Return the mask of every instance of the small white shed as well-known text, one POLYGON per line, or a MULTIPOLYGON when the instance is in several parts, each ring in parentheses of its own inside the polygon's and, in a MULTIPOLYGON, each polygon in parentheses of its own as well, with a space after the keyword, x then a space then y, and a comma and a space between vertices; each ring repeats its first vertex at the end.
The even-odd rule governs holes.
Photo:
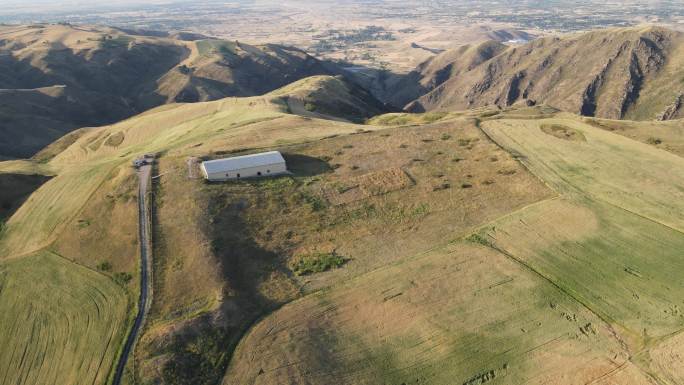
POLYGON ((267 152, 202 162, 200 168, 205 178, 210 181, 223 181, 244 178, 265 176, 282 174, 287 172, 286 163, 280 152, 276 151, 267 152))

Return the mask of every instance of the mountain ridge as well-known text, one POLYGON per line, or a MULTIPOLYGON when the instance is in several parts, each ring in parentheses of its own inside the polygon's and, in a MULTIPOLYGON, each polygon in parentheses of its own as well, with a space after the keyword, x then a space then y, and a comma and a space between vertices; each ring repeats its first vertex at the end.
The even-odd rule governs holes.
MULTIPOLYGON (((531 105, 542 103, 570 112, 603 118, 640 120, 661 119, 675 119, 684 116, 681 106, 681 96, 684 92, 684 33, 660 27, 642 27, 618 28, 554 37, 544 37, 521 46, 499 47, 489 58, 483 46, 460 48, 464 52, 449 51, 439 55, 415 70, 409 76, 426 85, 424 93, 402 106, 409 112, 455 109, 460 110, 485 106, 505 107, 520 103, 531 105), (464 65, 466 54, 474 52, 485 59, 473 66, 464 65)), ((397 99, 394 104, 405 102, 407 99, 397 99)))
POLYGON ((177 102, 193 102, 215 100, 230 96, 254 96, 266 93, 300 79, 314 75, 328 75, 340 73, 335 66, 321 61, 296 48, 272 44, 255 46, 236 41, 211 39, 200 36, 153 36, 105 27, 60 25, 0 26, 0 116, 5 117, 0 125, 0 155, 15 157, 29 157, 46 145, 75 128, 111 124, 159 105, 177 102))

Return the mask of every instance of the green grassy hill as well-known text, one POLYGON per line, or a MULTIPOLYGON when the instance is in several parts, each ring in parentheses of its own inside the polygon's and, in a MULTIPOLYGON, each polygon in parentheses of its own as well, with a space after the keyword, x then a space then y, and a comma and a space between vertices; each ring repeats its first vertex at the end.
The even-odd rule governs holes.
POLYGON ((676 360, 683 321, 677 297, 683 289, 676 276, 683 229, 680 142, 681 122, 628 122, 588 119, 541 106, 439 113, 383 115, 355 124, 379 109, 374 101, 337 77, 307 78, 264 96, 162 106, 114 125, 78 130, 49 146, 33 160, 0 162, 0 173, 52 175, 12 214, 0 236, 0 316, 17 330, 0 334, 0 341, 14 353, 26 348, 30 337, 33 360, 0 360, 7 374, 0 384, 106 383, 128 322, 137 289, 136 178, 129 164, 140 153, 159 152, 154 189, 154 302, 127 376, 128 383, 195 384, 367 383, 622 384, 676 383, 683 375, 676 360), (293 174, 275 178, 211 184, 188 176, 188 158, 211 159, 272 149, 282 151, 293 174), (59 338, 29 336, 35 325, 48 325, 45 330, 60 330, 59 338), (36 308, 35 291, 48 291, 57 297, 36 308), (60 317, 41 323, 61 297, 60 317), (93 319, 93 328, 69 332, 84 319, 93 319), (83 345, 85 341, 112 341, 107 345, 83 345), (649 140, 652 131, 661 142, 649 140))
MULTIPOLYGON (((163 106, 115 125, 75 131, 49 146, 33 160, 0 162, 0 172, 9 187, 18 193, 6 198, 13 212, 0 232, 0 269, 8 274, 2 274, 2 293, 11 298, 10 294, 22 289, 20 285, 32 285, 30 263, 36 254, 59 255, 60 264, 83 270, 90 277, 82 290, 56 275, 50 275, 56 268, 49 264, 44 265, 45 284, 60 287, 64 294, 82 298, 87 295, 95 296, 108 285, 118 288, 124 303, 103 304, 98 309, 100 318, 119 320, 109 326, 98 321, 98 326, 113 333, 101 352, 89 358, 101 360, 98 368, 83 366, 81 375, 72 366, 88 351, 75 349, 56 339, 41 341, 46 347, 41 356, 46 369, 31 369, 39 363, 18 360, 13 354, 7 368, 8 376, 1 382, 29 384, 64 383, 58 377, 51 383, 53 373, 62 373, 76 383, 105 383, 126 327, 126 321, 133 311, 125 302, 133 300, 138 289, 137 279, 138 259, 136 205, 137 180, 130 166, 130 161, 140 153, 156 151, 175 159, 184 159, 188 155, 208 155, 223 147, 236 149, 314 140, 327 136, 354 133, 361 127, 345 121, 345 111, 327 111, 336 121, 290 115, 287 101, 299 95, 310 95, 330 82, 341 90, 354 90, 339 79, 331 78, 290 85, 291 94, 281 92, 263 97, 221 100, 214 102, 163 106), (56 359, 68 348, 75 361, 61 361, 56 359), (22 276, 14 279, 13 266, 23 266, 22 276), (32 186, 32 179, 46 182, 40 186, 32 186), (48 374, 25 377, 23 373, 44 373, 48 374), (29 189, 38 187, 27 199, 29 189), (52 176, 47 181, 41 175, 52 176), (14 211, 23 198, 23 204, 14 211)), ((32 310, 32 300, 2 303, 8 320, 30 314, 41 317, 40 313, 32 310)), ((78 317, 79 308, 64 306, 65 315, 48 328, 73 327, 69 317, 78 317)), ((341 93, 339 106, 353 99, 355 108, 365 109, 363 96, 341 93)), ((3 335, 10 349, 20 351, 26 344, 26 339, 3 335)), ((162 302, 166 294, 162 289, 158 296, 162 302)), ((31 328, 32 322, 16 324, 31 328)), ((184 166, 177 173, 183 175, 184 166)), ((101 338, 94 335, 88 340, 101 338)))

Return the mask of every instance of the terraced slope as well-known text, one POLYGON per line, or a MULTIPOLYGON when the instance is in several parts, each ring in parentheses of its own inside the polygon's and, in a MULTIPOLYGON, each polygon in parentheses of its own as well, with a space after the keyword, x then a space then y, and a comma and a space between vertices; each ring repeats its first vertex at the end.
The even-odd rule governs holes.
POLYGON ((127 319, 128 300, 124 290, 104 275, 74 264, 50 252, 41 252, 18 260, 0 261, 0 325, 0 344, 3 348, 0 357, 0 384, 6 385, 25 384, 104 384, 109 376, 109 371, 117 356, 127 319))

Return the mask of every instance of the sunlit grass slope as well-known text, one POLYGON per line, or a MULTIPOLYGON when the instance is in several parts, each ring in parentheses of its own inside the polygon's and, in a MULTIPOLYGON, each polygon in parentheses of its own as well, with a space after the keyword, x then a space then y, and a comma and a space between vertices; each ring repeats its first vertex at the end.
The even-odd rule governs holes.
POLYGON ((41 252, 25 258, 0 262, 0 353, 0 385, 87 384, 101 384, 105 382, 118 351, 126 320, 127 298, 124 290, 104 275, 74 264, 50 252, 41 252))
MULTIPOLYGON (((223 383, 275 384, 285 382, 372 384, 380 383, 537 384, 649 384, 656 379, 678 379, 684 372, 672 357, 684 352, 668 339, 684 328, 681 299, 684 288, 676 273, 682 270, 681 252, 684 248, 683 219, 684 159, 647 143, 641 143, 584 123, 582 119, 568 114, 530 114, 520 111, 500 111, 478 116, 485 133, 559 194, 555 197, 540 201, 488 223, 463 241, 380 268, 287 304, 254 326, 240 344, 223 383)), ((371 120, 382 124, 403 125, 418 123, 427 116, 387 115, 371 120)), ((672 123, 646 123, 666 130, 672 123)))
POLYGON ((356 132, 358 126, 344 122, 332 122, 289 115, 283 97, 267 95, 263 97, 225 99, 213 102, 163 106, 114 125, 80 130, 49 147, 33 160, 0 162, 0 173, 52 175, 51 179, 37 189, 7 221, 0 233, 0 270, 2 274, 0 308, 1 331, 0 384, 104 384, 111 370, 117 350, 125 333, 132 307, 126 306, 137 294, 137 236, 134 223, 127 219, 136 217, 136 180, 130 169, 132 159, 143 153, 156 152, 180 156, 205 155, 227 144, 233 148, 253 148, 291 141, 303 142, 331 135, 356 132))

